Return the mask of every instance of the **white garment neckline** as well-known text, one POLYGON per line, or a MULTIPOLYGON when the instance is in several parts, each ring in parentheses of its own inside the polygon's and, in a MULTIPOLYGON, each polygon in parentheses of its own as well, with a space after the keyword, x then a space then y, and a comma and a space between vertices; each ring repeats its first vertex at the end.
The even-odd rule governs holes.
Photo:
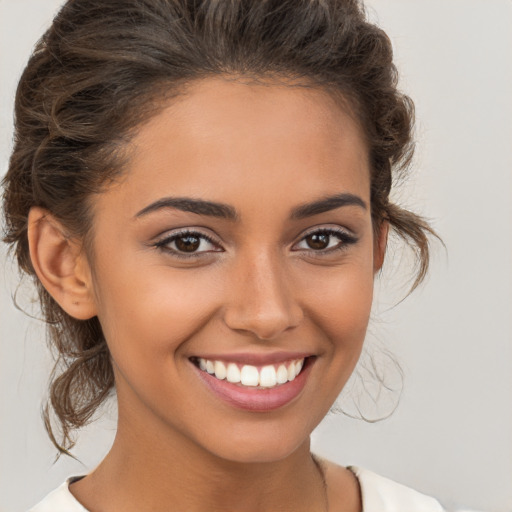
MULTIPOLYGON (((444 510, 437 500, 396 482, 365 469, 350 465, 347 469, 354 473, 360 485, 362 501, 362 512, 443 512, 444 510)), ((86 475, 69 477, 64 483, 52 492, 28 512, 89 512, 73 495, 69 488, 70 484, 77 481, 86 475)))

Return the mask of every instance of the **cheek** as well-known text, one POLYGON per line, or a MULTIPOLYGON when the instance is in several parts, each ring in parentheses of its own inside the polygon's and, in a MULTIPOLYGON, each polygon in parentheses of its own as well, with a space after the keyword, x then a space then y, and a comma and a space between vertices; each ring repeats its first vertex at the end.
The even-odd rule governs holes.
POLYGON ((164 267, 139 267, 140 271, 129 280, 123 277, 131 274, 119 263, 97 277, 101 284, 99 292, 102 306, 98 315, 109 347, 115 369, 118 400, 125 405, 122 410, 126 411, 126 403, 133 404, 134 394, 138 397, 137 401, 145 404, 155 411, 166 410, 168 402, 181 411, 179 417, 185 419, 190 412, 183 400, 183 389, 176 383, 187 382, 187 366, 189 341, 195 337, 208 323, 215 311, 215 286, 200 276, 192 280, 191 273, 173 271, 164 267))
POLYGON ((148 343, 155 346, 169 347, 169 343, 178 344, 194 330, 200 329, 203 324, 207 322, 210 315, 211 297, 204 285, 192 280, 183 273, 173 274, 165 269, 157 269, 153 272, 149 269, 128 280, 124 279, 117 280, 113 274, 102 280, 100 296, 102 307, 100 307, 100 320, 106 332, 111 331, 113 341, 120 334, 132 339, 136 334, 141 343, 148 343))
POLYGON ((96 284, 99 306, 98 316, 114 361, 119 368, 127 372, 144 375, 144 379, 155 379, 159 367, 168 372, 168 360, 182 356, 188 340, 192 338, 204 328, 215 314, 219 306, 220 296, 219 289, 221 285, 219 276, 206 269, 180 270, 120 258, 113 264, 105 266, 97 272, 96 284))
POLYGON ((335 279, 327 280, 322 287, 322 292, 311 298, 311 303, 310 317, 318 334, 325 340, 322 362, 325 366, 323 390, 329 390, 325 395, 326 407, 330 407, 343 388, 353 371, 359 359, 366 335, 371 310, 373 294, 373 272, 371 268, 353 266, 350 272, 346 269, 341 269, 335 279))
POLYGON ((362 344, 369 319, 373 297, 373 270, 367 265, 348 265, 333 273, 329 278, 325 278, 314 287, 310 282, 305 289, 311 290, 306 301, 310 306, 310 315, 314 322, 320 325, 332 342, 340 342, 344 344, 350 344, 359 340, 362 344))

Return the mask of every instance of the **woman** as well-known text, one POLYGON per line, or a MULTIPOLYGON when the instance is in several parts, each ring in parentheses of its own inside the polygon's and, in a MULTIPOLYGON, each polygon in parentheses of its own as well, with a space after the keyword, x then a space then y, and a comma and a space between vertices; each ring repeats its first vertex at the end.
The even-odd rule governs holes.
POLYGON ((74 433, 115 390, 119 411, 117 434, 112 450, 94 472, 68 481, 32 510, 251 510, 325 511, 442 510, 437 501, 361 469, 340 467, 311 455, 308 435, 328 411, 352 373, 361 352, 370 313, 374 277, 383 264, 389 228, 394 230, 416 248, 420 264, 415 286, 427 273, 429 227, 420 217, 388 201, 394 173, 406 172, 411 153, 412 102, 397 91, 390 42, 381 30, 367 22, 358 1, 205 2, 122 0, 114 2, 76 0, 67 2, 36 49, 20 82, 16 103, 16 141, 5 183, 4 208, 7 227, 6 241, 13 246, 22 270, 34 276, 52 342, 60 355, 45 421, 52 440, 61 453, 70 453, 74 433))

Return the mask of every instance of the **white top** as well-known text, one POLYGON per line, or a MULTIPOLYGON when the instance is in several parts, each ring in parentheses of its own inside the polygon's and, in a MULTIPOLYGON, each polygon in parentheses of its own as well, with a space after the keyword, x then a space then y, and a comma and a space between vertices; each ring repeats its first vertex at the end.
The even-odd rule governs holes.
MULTIPOLYGON (((362 496, 363 512, 444 512, 443 508, 436 499, 427 496, 405 486, 367 470, 355 467, 349 467, 359 480, 362 496)), ((88 512, 74 497, 69 490, 69 484, 78 478, 71 477, 28 512, 88 512)))

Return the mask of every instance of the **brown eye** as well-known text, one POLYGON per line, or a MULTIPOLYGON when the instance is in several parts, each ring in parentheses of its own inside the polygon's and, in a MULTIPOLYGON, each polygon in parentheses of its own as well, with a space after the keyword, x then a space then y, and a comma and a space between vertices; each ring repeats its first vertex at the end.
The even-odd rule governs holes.
POLYGON ((222 247, 211 237, 203 233, 189 231, 173 234, 155 243, 154 246, 159 249, 174 257, 180 258, 198 258, 208 253, 219 252, 223 251, 222 247))
POLYGON ((329 245, 331 235, 327 233, 314 233, 304 238, 308 246, 312 249, 319 250, 326 249, 329 245))
POLYGON ((195 252, 199 248, 201 240, 198 236, 192 235, 184 235, 175 239, 175 244, 178 250, 184 252, 189 252, 187 253, 195 252))
POLYGON ((353 234, 344 229, 327 227, 323 229, 318 229, 305 235, 293 249, 294 250, 308 251, 316 256, 330 255, 337 250, 347 249, 350 245, 355 244, 359 239, 353 234))

